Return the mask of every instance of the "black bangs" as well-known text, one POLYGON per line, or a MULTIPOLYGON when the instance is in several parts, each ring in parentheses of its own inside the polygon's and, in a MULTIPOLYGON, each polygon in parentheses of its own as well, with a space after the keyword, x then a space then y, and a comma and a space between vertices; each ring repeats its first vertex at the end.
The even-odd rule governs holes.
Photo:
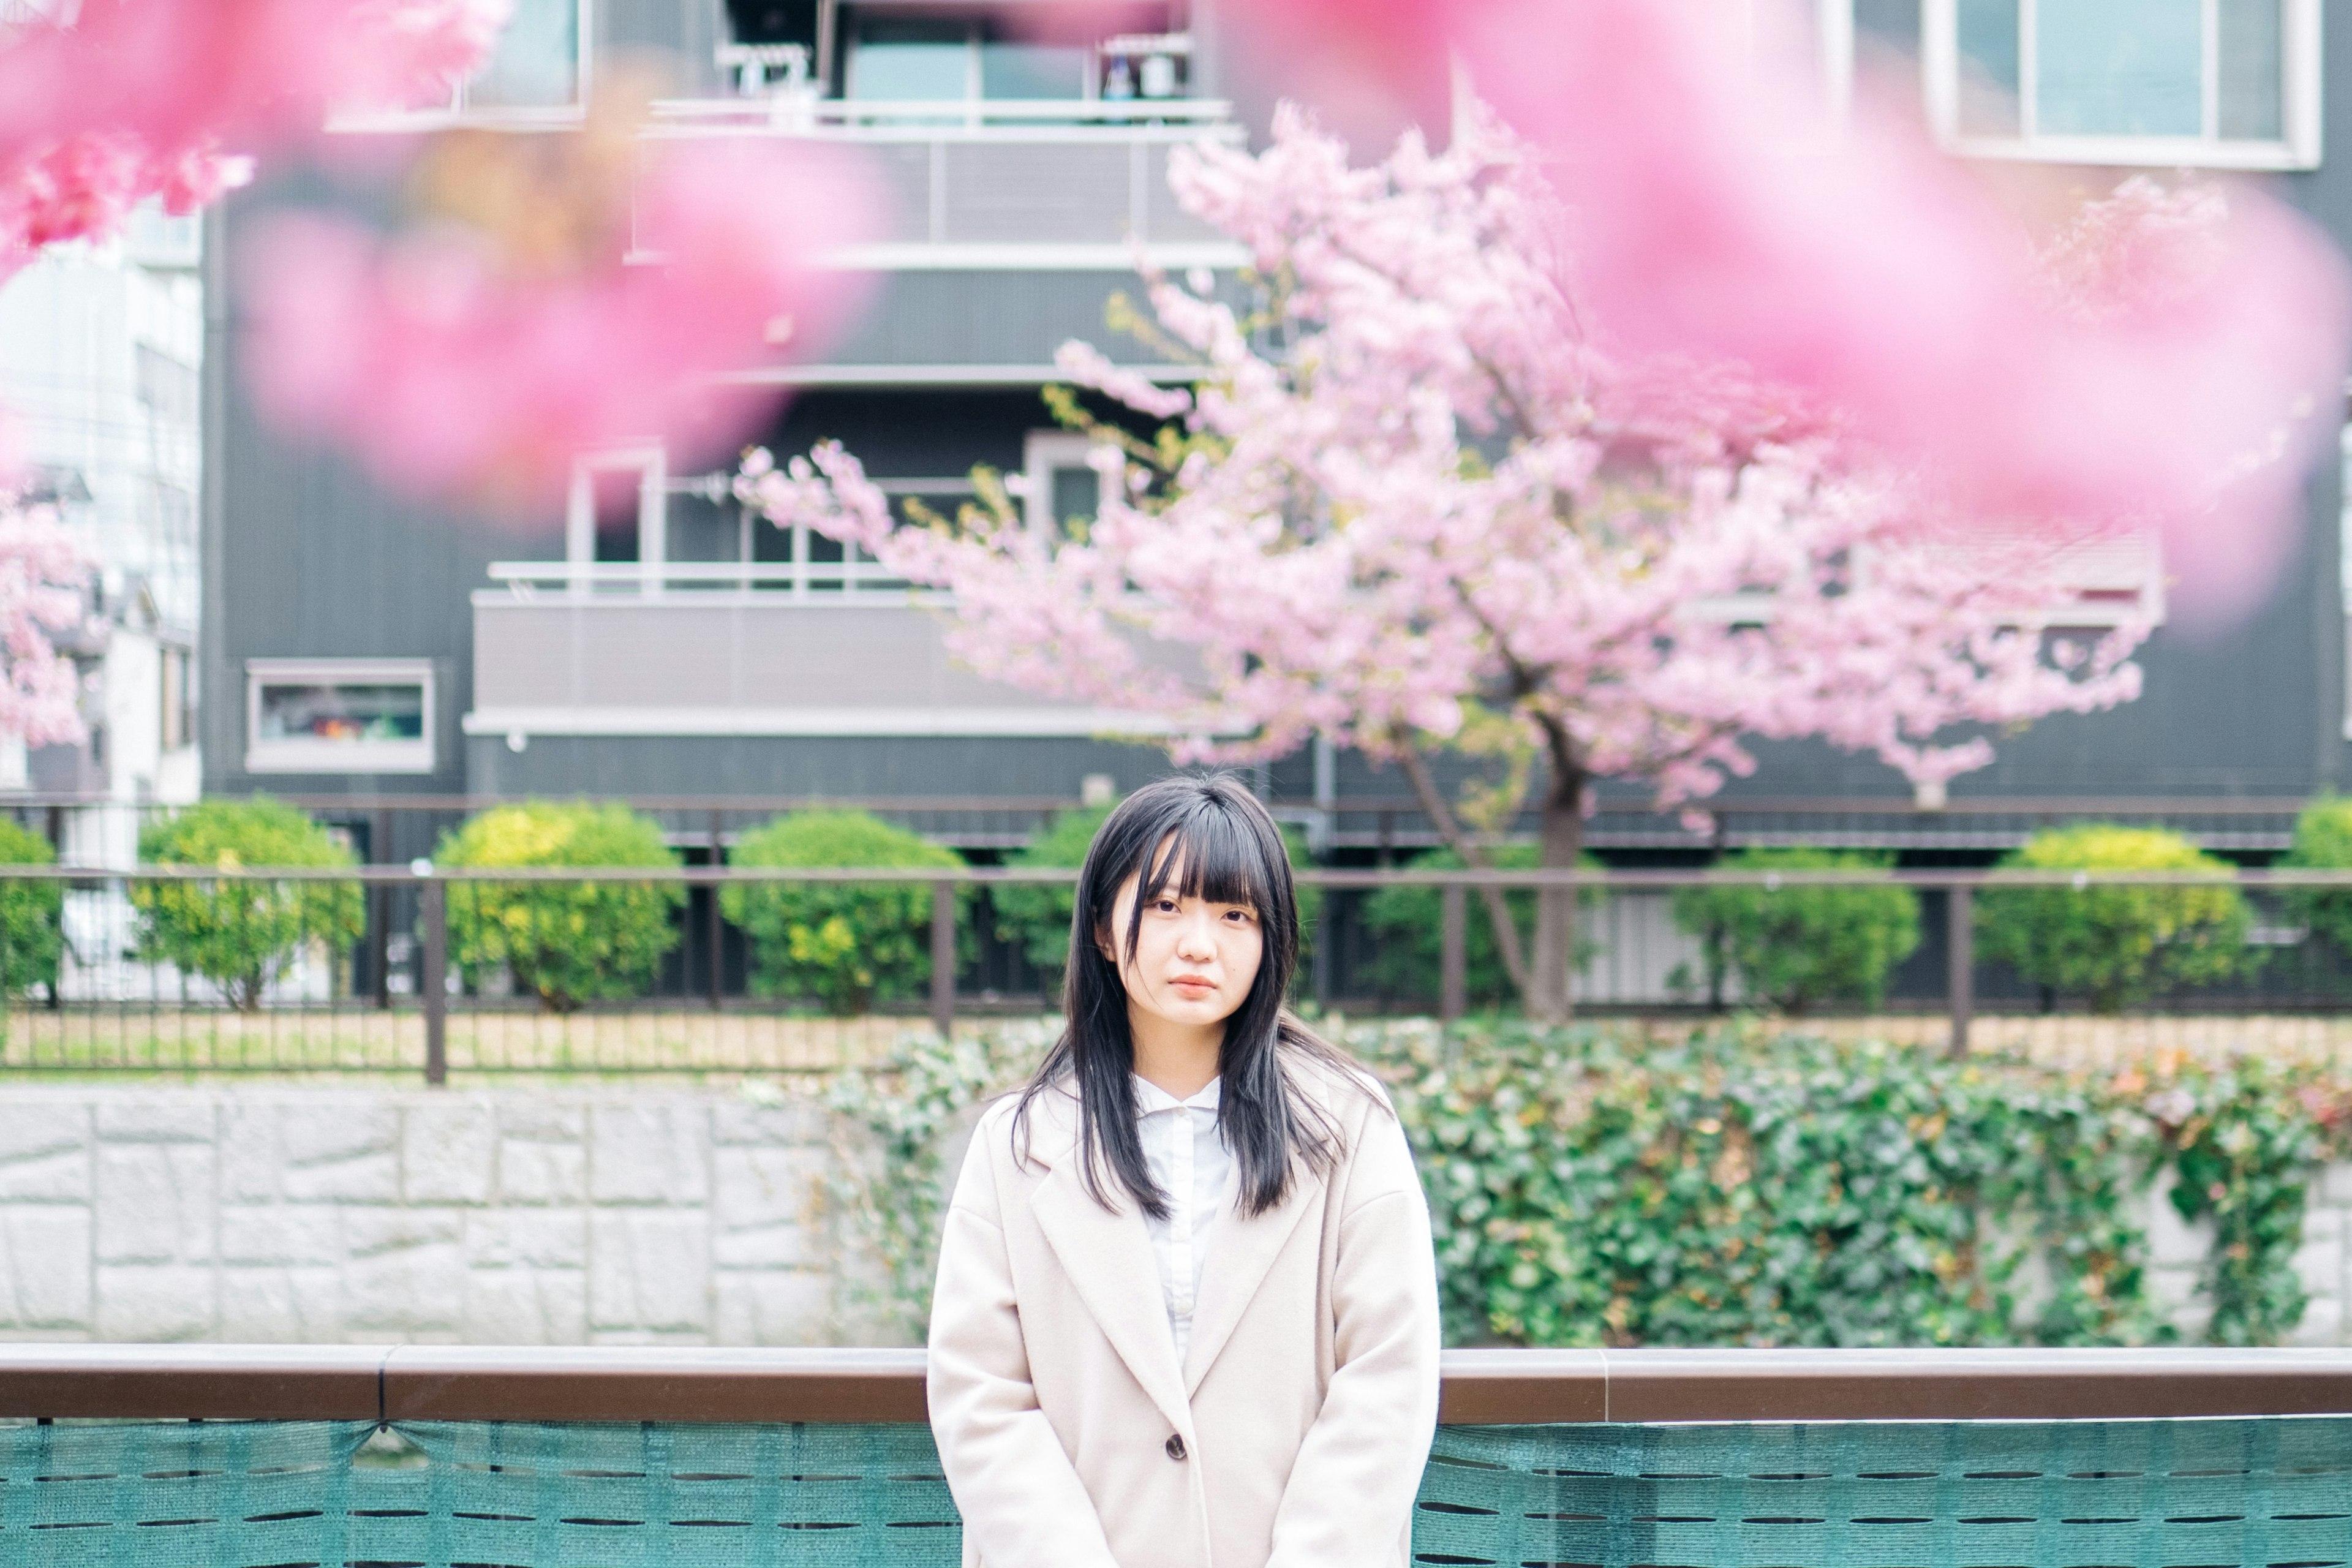
MULTIPOLYGON (((1270 900, 1265 889, 1274 885, 1287 889, 1290 879, 1286 851, 1276 831, 1275 841, 1279 859, 1269 864, 1267 844, 1244 820, 1212 803, 1204 802, 1201 808, 1183 815, 1158 843, 1145 848, 1147 862, 1129 868, 1139 879, 1138 907, 1150 897, 1163 895, 1203 899, 1213 903, 1247 906, 1265 918, 1270 900)), ((1113 886, 1123 884, 1128 871, 1120 871, 1113 886)))
POLYGON ((1297 968, 1300 942, 1297 905, 1286 842, 1263 804, 1233 774, 1166 778, 1139 789, 1114 809, 1097 834, 1078 876, 1063 1000, 1066 1028, 1024 1092, 1014 1124, 1016 1140, 1024 1138, 1028 1106, 1043 1091, 1072 1092, 1078 1100, 1082 1152, 1078 1168, 1087 1192, 1109 1208, 1118 1187, 1153 1217, 1165 1216, 1168 1203, 1150 1174, 1135 1124, 1134 1048, 1125 984, 1106 946, 1131 956, 1139 941, 1143 906, 1154 896, 1187 897, 1253 909, 1262 938, 1260 963, 1247 996, 1225 1022, 1219 1051, 1221 1132, 1236 1159, 1241 1212, 1258 1215, 1282 1201, 1297 1163, 1326 1170, 1341 1150, 1336 1127, 1310 1097, 1291 1087, 1290 1072, 1316 1062, 1360 1087, 1360 1072, 1290 1014, 1285 1002, 1297 968), (1122 931, 1113 931, 1118 894, 1131 878, 1139 891, 1122 931))

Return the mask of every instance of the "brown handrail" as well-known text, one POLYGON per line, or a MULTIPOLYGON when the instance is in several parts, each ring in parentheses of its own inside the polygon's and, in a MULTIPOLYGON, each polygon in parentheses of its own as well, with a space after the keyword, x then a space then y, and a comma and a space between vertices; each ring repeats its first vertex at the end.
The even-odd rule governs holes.
MULTIPOLYGON (((427 1421, 914 1422, 925 1419, 921 1350, 805 1348, 123 1345, 12 1343, 0 1346, 0 1417, 427 1421)), ((1452 1424, 2139 1418, 2352 1415, 2352 1350, 1922 1349, 1918 1350, 1468 1350, 1445 1352, 1440 1419, 1452 1424)))

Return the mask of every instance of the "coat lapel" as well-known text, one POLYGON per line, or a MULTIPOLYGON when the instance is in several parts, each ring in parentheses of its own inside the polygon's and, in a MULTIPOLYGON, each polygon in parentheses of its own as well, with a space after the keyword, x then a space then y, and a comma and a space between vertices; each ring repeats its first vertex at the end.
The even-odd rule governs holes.
POLYGON ((1088 1194, 1080 1177, 1075 1101, 1066 1094, 1049 1090, 1034 1102, 1033 1159, 1051 1168, 1031 1194, 1031 1209, 1064 1270, 1108 1340, 1173 1429, 1190 1433, 1192 1422, 1151 1247, 1141 1213, 1129 1201, 1113 1213, 1088 1194))
POLYGON ((1254 1217, 1229 1211, 1213 1234, 1183 1373, 1183 1390, 1188 1401, 1229 1339, 1294 1231, 1309 1210, 1318 1208, 1325 1184, 1323 1178, 1301 1165, 1295 1171, 1293 1183, 1282 1204, 1254 1217))

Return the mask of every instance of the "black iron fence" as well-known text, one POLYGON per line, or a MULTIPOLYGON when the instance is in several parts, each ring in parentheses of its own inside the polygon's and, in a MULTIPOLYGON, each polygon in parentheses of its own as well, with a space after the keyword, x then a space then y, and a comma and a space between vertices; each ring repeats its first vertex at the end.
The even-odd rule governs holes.
MULTIPOLYGON (((948 869, 730 868, 458 869, 415 865, 323 868, 0 867, 0 985, 7 992, 0 1069, 422 1073, 436 1083, 456 1071, 783 1073, 828 1070, 871 1057, 918 1019, 946 1031, 980 1017, 1049 1012, 1056 983, 1049 952, 1069 916, 1034 896, 1072 882, 1069 869, 974 866, 948 869), (778 914, 772 895, 827 889, 892 895, 836 922, 803 904, 778 914)), ((1298 874, 1313 923, 1297 1000, 1328 1010, 1456 1016, 1511 1001, 1488 935, 1487 891, 1503 891, 1522 915, 1538 889, 1575 889, 1580 910, 1574 986, 1584 1013, 1664 1021, 1778 1003, 1724 963, 1717 936, 1675 903, 1692 890, 1750 889, 1769 910, 1811 889, 1900 889, 1913 900, 1919 941, 1873 996, 1829 989, 1801 1001, 1825 1028, 1863 1015, 1896 1019, 1915 1040, 1958 1049, 2025 1037, 2035 1023, 2124 1005, 2144 1018, 2294 1016, 2329 1047, 2339 1014, 2352 1049, 2352 963, 2298 921, 2300 889, 2352 889, 2352 873, 2277 870, 2214 874, 1914 870, 1818 872, 1624 869, 1598 872, 1311 868, 1298 874), (2223 933, 2247 961, 2136 988, 2122 1001, 2050 988, 1978 951, 1976 909, 1984 896, 2039 888, 2079 894, 2126 889, 2226 889, 2252 912, 2223 933)))

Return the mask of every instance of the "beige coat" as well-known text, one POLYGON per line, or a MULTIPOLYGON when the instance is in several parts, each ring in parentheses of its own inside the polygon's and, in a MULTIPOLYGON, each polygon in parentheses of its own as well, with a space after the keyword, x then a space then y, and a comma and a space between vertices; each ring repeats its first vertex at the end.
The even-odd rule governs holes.
POLYGON ((977 1127, 945 1222, 929 1338, 929 1405, 944 1472, 963 1519, 966 1568, 1369 1568, 1408 1562, 1412 1508, 1435 1428, 1440 1319, 1427 1208, 1402 1132, 1385 1103, 1311 1065, 1294 1074, 1342 1129, 1347 1151, 1326 1179, 1301 1173, 1285 1204, 1254 1219, 1230 1213, 1213 1233, 1186 1364, 1179 1368, 1145 1222, 1130 1201, 1107 1212, 1079 1183, 1076 1098, 1051 1090, 1033 1103, 1025 1164, 1011 1147, 1012 1100, 994 1105, 977 1127))

